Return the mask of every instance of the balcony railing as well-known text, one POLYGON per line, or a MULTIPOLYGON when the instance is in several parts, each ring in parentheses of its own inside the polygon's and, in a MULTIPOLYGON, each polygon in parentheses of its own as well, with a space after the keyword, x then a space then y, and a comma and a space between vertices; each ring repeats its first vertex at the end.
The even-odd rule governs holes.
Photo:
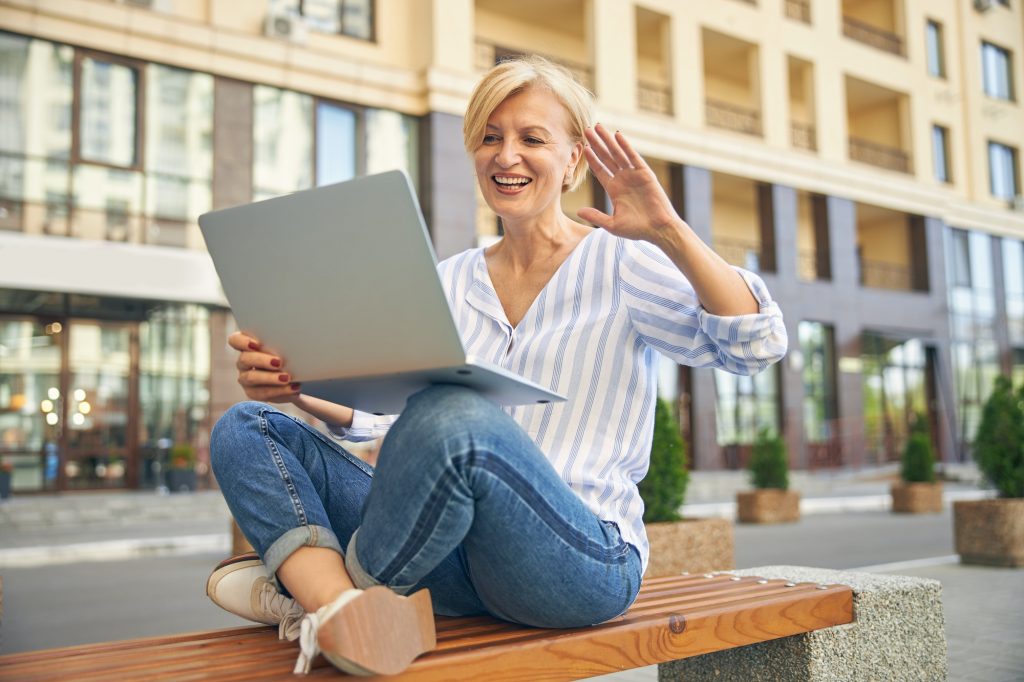
POLYGON ((797 264, 798 276, 801 280, 812 281, 819 279, 818 270, 818 259, 816 250, 799 250, 797 258, 797 264))
POLYGON ((913 290, 912 273, 910 266, 860 259, 860 282, 862 286, 876 288, 905 291, 913 290))
POLYGON ((817 149, 816 142, 816 127, 812 124, 795 121, 791 121, 791 137, 793 146, 799 148, 814 151, 817 149))
POLYGON ((759 271, 762 258, 760 242, 736 239, 724 239, 720 238, 713 241, 713 248, 727 263, 753 271, 759 271))
POLYGON ((640 109, 657 113, 671 116, 673 112, 672 101, 672 92, 670 87, 640 81, 638 85, 638 104, 640 109))
POLYGON ((568 69, 584 87, 593 92, 593 70, 590 66, 535 52, 527 52, 510 47, 496 44, 478 39, 475 43, 475 65, 478 70, 484 71, 504 60, 525 56, 529 54, 543 57, 568 69))
POLYGON ((852 137, 849 140, 849 156, 852 160, 899 172, 910 173, 910 157, 908 153, 902 150, 852 137))
POLYGON ((905 56, 904 40, 899 36, 890 32, 849 17, 843 17, 843 34, 850 38, 887 52, 901 56, 905 56))
POLYGON ((785 11, 787 17, 799 21, 810 24, 811 22, 811 13, 809 0, 786 0, 785 11))
POLYGON ((707 125, 730 130, 746 134, 760 136, 762 133, 760 113, 756 110, 713 99, 706 99, 706 113, 707 125))

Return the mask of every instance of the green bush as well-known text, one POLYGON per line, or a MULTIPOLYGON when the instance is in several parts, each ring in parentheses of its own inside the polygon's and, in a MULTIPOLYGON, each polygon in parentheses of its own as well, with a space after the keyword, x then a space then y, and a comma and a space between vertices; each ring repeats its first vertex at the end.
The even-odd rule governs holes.
POLYGON ((923 482, 931 483, 936 480, 934 465, 935 459, 930 436, 915 429, 911 434, 902 454, 901 478, 906 483, 923 482))
POLYGON ((759 489, 788 489, 788 455, 784 441, 777 435, 771 435, 768 429, 762 429, 757 436, 748 465, 748 469, 751 475, 753 485, 759 489))
POLYGON ((689 475, 686 465, 686 454, 678 423, 672 414, 668 403, 659 397, 656 406, 654 430, 652 448, 648 473, 638 486, 641 497, 645 505, 643 519, 645 523, 663 522, 680 520, 679 509, 684 501, 689 475))
POLYGON ((996 380, 993 390, 984 406, 973 448, 974 458, 981 470, 997 489, 1003 498, 1024 498, 1024 405, 1024 386, 1015 394, 1010 379, 1000 375, 996 380))
POLYGON ((196 457, 194 449, 190 444, 176 444, 171 449, 169 454, 170 464, 169 469, 186 470, 190 470, 194 468, 196 463, 196 457))

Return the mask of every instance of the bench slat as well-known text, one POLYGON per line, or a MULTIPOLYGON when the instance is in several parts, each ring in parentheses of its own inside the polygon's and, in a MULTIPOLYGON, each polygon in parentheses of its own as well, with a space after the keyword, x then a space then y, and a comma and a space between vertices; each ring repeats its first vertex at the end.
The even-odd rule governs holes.
MULTIPOLYGON (((760 584, 756 578, 731 579, 728 575, 667 577, 646 581, 633 607, 621 617, 590 628, 559 630, 529 628, 485 617, 437 618, 438 648, 420 658, 401 676, 362 679, 414 682, 487 679, 491 682, 526 679, 542 681, 570 680, 669 661, 852 622, 852 591, 849 587, 802 584, 789 587, 778 580, 760 584)), ((296 680, 291 671, 297 652, 296 644, 278 641, 275 627, 251 626, 0 656, 0 680, 34 681, 131 679, 136 680, 296 680)), ((340 674, 320 657, 310 675, 335 676, 340 674)))

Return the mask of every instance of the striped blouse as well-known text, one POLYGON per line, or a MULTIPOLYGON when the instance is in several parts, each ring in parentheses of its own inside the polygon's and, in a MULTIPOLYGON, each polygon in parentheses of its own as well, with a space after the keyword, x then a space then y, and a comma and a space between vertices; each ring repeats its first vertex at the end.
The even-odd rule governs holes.
MULTIPOLYGON (((636 486, 648 470, 652 441, 659 352, 684 365, 721 368, 740 375, 758 373, 784 355, 788 341, 781 313, 760 277, 737 268, 759 304, 759 313, 730 317, 714 316, 703 309, 690 283, 660 249, 648 243, 621 239, 597 228, 585 237, 558 269, 515 328, 510 325, 490 279, 482 248, 470 250, 443 261, 438 269, 468 355, 491 362, 568 397, 566 402, 504 408, 536 442, 565 482, 599 518, 616 523, 624 540, 637 548, 646 570, 649 548, 642 518, 644 507, 636 486)), ((352 441, 382 437, 395 418, 356 413, 352 428, 334 432, 352 441)))

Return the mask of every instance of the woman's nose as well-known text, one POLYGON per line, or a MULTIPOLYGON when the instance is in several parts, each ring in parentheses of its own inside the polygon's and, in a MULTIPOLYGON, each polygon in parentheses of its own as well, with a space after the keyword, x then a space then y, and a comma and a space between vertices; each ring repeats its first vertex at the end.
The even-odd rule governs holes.
POLYGON ((519 152, 513 140, 506 140, 501 143, 496 156, 496 162, 502 167, 507 168, 512 166, 519 161, 519 152))

